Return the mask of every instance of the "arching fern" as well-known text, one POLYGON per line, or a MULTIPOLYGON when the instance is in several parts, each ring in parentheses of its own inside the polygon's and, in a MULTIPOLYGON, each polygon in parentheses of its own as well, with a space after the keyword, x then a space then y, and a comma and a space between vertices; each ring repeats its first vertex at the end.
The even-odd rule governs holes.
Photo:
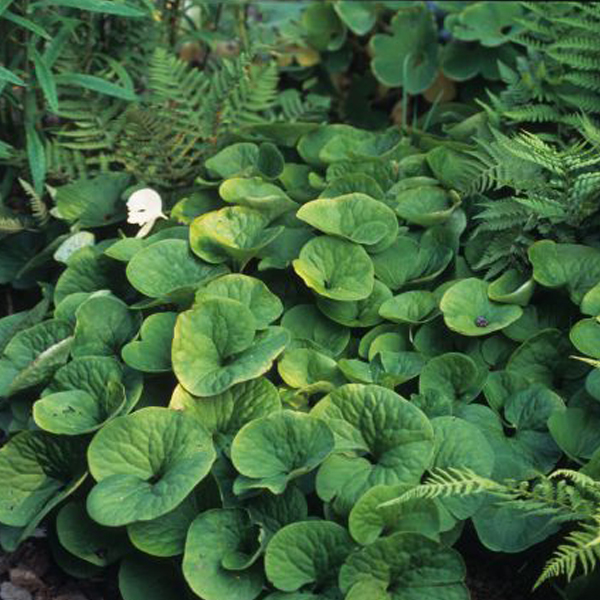
POLYGON ((558 547, 554 555, 548 562, 535 584, 535 589, 551 578, 565 576, 569 581, 579 569, 586 575, 595 568, 600 561, 600 482, 580 472, 565 469, 556 471, 548 477, 543 476, 533 481, 519 481, 509 480, 500 482, 478 475, 469 469, 452 468, 447 470, 435 469, 424 483, 381 505, 388 506, 417 499, 467 498, 474 495, 487 494, 494 496, 498 503, 508 503, 512 508, 521 510, 529 515, 550 517, 555 523, 577 522, 577 528, 564 537, 565 542, 558 547))
POLYGON ((199 173, 203 159, 223 145, 244 126, 263 122, 267 119, 263 114, 275 105, 278 78, 276 64, 253 62, 248 54, 224 61, 214 70, 206 71, 193 68, 160 47, 155 52, 150 66, 149 95, 143 103, 131 106, 117 121, 118 132, 115 158, 140 179, 159 186, 183 186, 192 182, 199 173))

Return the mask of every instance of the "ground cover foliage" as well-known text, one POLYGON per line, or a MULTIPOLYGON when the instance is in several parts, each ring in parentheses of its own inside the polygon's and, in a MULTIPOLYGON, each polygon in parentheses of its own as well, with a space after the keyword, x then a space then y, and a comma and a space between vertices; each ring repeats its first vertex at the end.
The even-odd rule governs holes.
POLYGON ((462 556, 476 546, 480 560, 510 560, 522 575, 522 597, 594 598, 600 547, 600 248, 598 241, 600 166, 599 4, 568 2, 201 2, 0 0, 0 276, 7 315, 0 319, 0 544, 11 552, 32 536, 46 535, 56 561, 68 574, 86 579, 116 572, 124 600, 200 597, 206 600, 465 600, 476 597, 462 556))

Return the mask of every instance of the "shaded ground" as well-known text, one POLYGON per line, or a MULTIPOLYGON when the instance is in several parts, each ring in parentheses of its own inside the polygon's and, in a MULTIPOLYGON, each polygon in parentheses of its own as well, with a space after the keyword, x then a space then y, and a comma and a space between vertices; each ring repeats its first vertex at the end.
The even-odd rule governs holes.
POLYGON ((112 583, 103 580, 91 581, 76 580, 64 574, 54 562, 47 548, 47 542, 43 540, 31 540, 26 542, 14 553, 10 555, 0 554, 0 600, 121 600, 116 587, 116 582, 112 583))

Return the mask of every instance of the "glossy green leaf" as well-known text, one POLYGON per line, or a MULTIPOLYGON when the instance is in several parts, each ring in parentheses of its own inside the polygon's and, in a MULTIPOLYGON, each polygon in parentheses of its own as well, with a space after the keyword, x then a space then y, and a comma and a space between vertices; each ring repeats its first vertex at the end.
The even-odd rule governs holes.
POLYGON ((420 324, 434 318, 439 314, 437 311, 437 299, 433 293, 425 291, 409 291, 393 297, 383 302, 379 309, 380 316, 387 320, 397 323, 420 324))
POLYGON ((470 595, 464 583, 465 573, 465 566, 458 552, 439 543, 414 533, 397 533, 391 536, 381 539, 351 555, 341 569, 339 582, 342 592, 346 593, 356 584, 366 579, 378 581, 388 592, 391 600, 403 600, 407 598, 419 600, 469 600, 470 595))
POLYGON ((297 204, 279 187, 272 183, 266 182, 256 176, 251 178, 230 178, 223 182, 219 189, 220 196, 227 202, 244 206, 258 211, 270 220, 274 219, 291 210, 297 209, 297 204))
POLYGON ((352 301, 365 299, 371 294, 374 284, 374 269, 370 257, 361 246, 345 240, 327 236, 322 236, 309 241, 302 249, 298 259, 293 261, 294 269, 307 285, 321 296, 335 300, 352 301))
POLYGON ((376 280, 375 280, 372 292, 366 299, 354 301, 344 301, 334 300, 327 298, 317 298, 317 308, 333 321, 347 327, 370 327, 381 322, 383 318, 380 313, 381 306, 392 297, 392 293, 386 285, 376 280))
POLYGON ((535 289, 535 282, 523 276, 516 270, 508 270, 500 277, 489 285, 488 292, 489 298, 493 301, 509 304, 515 304, 521 306, 526 306, 529 302, 535 289))
POLYGON ((593 358, 600 359, 600 323, 595 319, 583 319, 575 324, 572 328, 569 335, 571 341, 578 351, 593 358))
POLYGON ((314 520, 290 524, 280 530, 271 540, 266 550, 265 561, 265 569, 267 577, 277 589, 290 592, 298 590, 305 586, 314 586, 324 590, 335 585, 339 568, 353 549, 354 545, 346 529, 336 523, 325 521, 314 520))
POLYGON ((227 273, 227 269, 221 265, 217 267, 206 263, 193 256, 186 241, 173 239, 160 241, 137 252, 127 265, 127 276, 130 282, 138 291, 151 298, 160 298, 175 294, 185 294, 221 275, 227 273))
POLYGON ((145 372, 165 372, 171 370, 171 348, 177 314, 170 312, 153 314, 143 321, 140 332, 140 339, 129 342, 121 349, 121 355, 125 363, 135 369, 145 372))
POLYGON ((439 225, 447 221, 453 212, 460 204, 460 199, 454 194, 446 192, 443 188, 435 186, 420 186, 403 191, 390 203, 398 216, 410 223, 426 227, 439 225))
POLYGON ((558 244, 550 240, 543 240, 537 242, 530 247, 528 253, 529 259, 533 267, 533 278, 543 286, 553 288, 566 287, 573 302, 579 305, 585 294, 600 280, 600 251, 595 247, 572 244, 558 244))
POLYGON ((372 69, 377 79, 386 86, 393 87, 403 86, 409 94, 417 94, 426 90, 434 81, 437 71, 437 50, 436 29, 431 12, 423 4, 398 10, 391 23, 392 35, 376 33, 370 40, 370 47, 373 54, 372 69))
POLYGON ((215 452, 209 435, 205 428, 186 415, 164 408, 150 407, 113 420, 102 428, 94 437, 88 449, 88 459, 90 470, 97 483, 88 496, 87 507, 90 516, 101 525, 118 526, 142 520, 150 520, 165 514, 174 509, 208 473, 215 459, 215 452))
POLYGON ((119 355, 121 347, 132 339, 139 329, 141 322, 141 315, 130 310, 126 304, 117 298, 108 295, 91 297, 82 303, 76 311, 76 323, 72 348, 72 356, 77 357, 119 355))
POLYGON ((362 545, 367 545, 376 541, 380 536, 392 534, 398 532, 407 532, 418 533, 436 540, 441 527, 439 510, 435 502, 429 499, 417 499, 388 506, 379 506, 411 490, 413 486, 405 484, 396 485, 377 485, 365 492, 354 506, 349 516, 349 530, 355 540, 362 545))
POLYGON ((364 35, 370 31, 375 24, 377 19, 377 7, 370 2, 360 1, 340 0, 334 4, 336 12, 342 20, 352 31, 358 35, 364 35))
POLYGON ((177 556, 183 554, 188 530, 195 518, 203 511, 218 507, 221 501, 216 484, 211 477, 206 477, 176 508, 160 517, 147 521, 138 521, 127 525, 127 533, 133 545, 144 553, 159 557, 177 556))
POLYGON ((81 440, 54 436, 38 431, 25 431, 16 435, 0 449, 0 478, 3 483, 3 491, 0 497, 0 522, 15 527, 25 527, 57 497, 61 498, 76 487, 81 482, 85 472, 85 458, 81 440))
POLYGON ((251 312, 255 319, 256 328, 261 330, 266 328, 283 313, 283 306, 280 300, 261 280, 241 274, 229 274, 212 281, 197 291, 195 300, 200 301, 209 297, 220 297, 233 299, 245 305, 251 312))
POLYGON ((289 334, 281 327, 270 327, 256 335, 256 321, 248 308, 239 302, 228 298, 208 298, 197 304, 194 309, 180 314, 176 322, 172 353, 172 359, 174 371, 181 384, 191 393, 198 396, 210 396, 221 393, 235 384, 258 377, 269 369, 273 361, 284 349, 289 340, 289 334))
POLYGON ((297 211, 297 217, 326 234, 340 237, 364 246, 372 252, 377 252, 387 249, 395 239, 398 233, 398 223, 393 211, 384 204, 362 193, 352 193, 333 198, 321 198, 305 204, 297 211))
POLYGON ((484 385, 487 373, 479 369, 476 363, 467 355, 459 353, 447 353, 430 359, 421 372, 419 383, 419 393, 426 393, 431 390, 442 393, 454 402, 468 403, 475 399, 484 385))
POLYGON ((98 429, 121 412, 125 405, 126 397, 124 388, 120 383, 109 382, 101 396, 95 397, 83 390, 74 390, 52 393, 35 402, 33 408, 33 417, 36 424, 42 429, 51 433, 67 435, 79 435, 92 432, 98 429))
POLYGON ((446 291, 440 302, 440 308, 444 316, 444 321, 449 328, 463 335, 470 336, 479 336, 503 329, 521 317, 523 311, 520 307, 512 305, 504 305, 491 301, 488 296, 488 283, 475 278, 469 278, 456 283, 446 291))
POLYGON ((126 535, 121 531, 116 532, 112 529, 102 527, 90 519, 86 512, 85 505, 75 502, 69 502, 62 507, 58 513, 56 523, 57 536, 63 547, 73 555, 94 565, 104 567, 121 559, 130 549, 126 535))
POLYGON ((333 435, 326 423, 319 419, 305 414, 285 410, 276 412, 246 424, 234 438, 231 449, 231 457, 234 465, 241 476, 235 484, 239 489, 252 488, 265 488, 275 493, 282 493, 289 481, 313 470, 330 454, 334 447, 333 435))
POLYGON ((215 442, 218 446, 229 446, 237 432, 246 424, 280 410, 281 404, 277 390, 269 380, 263 377, 235 385, 218 395, 200 398, 193 397, 180 386, 176 387, 170 402, 170 408, 183 411, 203 425, 212 435, 215 442))
POLYGON ((192 250, 196 255, 208 262, 217 264, 232 260, 243 266, 249 260, 257 255, 282 232, 283 226, 269 227, 269 220, 257 210, 243 206, 234 206, 207 213, 195 219, 190 226, 190 242, 192 250))
POLYGON ((349 384, 336 389, 323 399, 312 409, 311 414, 327 422, 336 434, 336 451, 340 452, 327 459, 320 469, 317 478, 317 491, 324 502, 337 498, 338 509, 346 513, 363 492, 375 485, 397 483, 416 483, 430 463, 433 451, 433 431, 428 419, 422 412, 393 391, 374 385, 349 384))
POLYGON ((312 348, 335 357, 342 353, 350 341, 350 331, 344 327, 323 315, 321 311, 311 304, 298 304, 285 312, 281 322, 282 326, 290 332, 292 339, 289 347, 305 347, 312 348))
POLYGON ((410 283, 419 283, 431 280, 438 276, 449 264, 453 256, 453 249, 436 241, 426 234, 419 239, 400 235, 389 249, 372 256, 376 278, 395 291, 410 283), (398 260, 398 256, 404 256, 403 260, 398 260))
POLYGON ((258 528, 252 525, 246 512, 239 508, 209 510, 199 515, 190 526, 187 537, 183 562, 183 573, 187 582, 195 593, 207 600, 229 600, 233 598, 241 600, 252 600, 259 595, 263 587, 263 578, 261 565, 250 565, 246 568, 232 570, 226 567, 227 561, 244 555, 248 558, 248 553, 258 549, 258 528))
POLYGON ((49 380, 55 371, 67 361, 72 343, 72 328, 69 322, 53 319, 38 324, 16 334, 6 346, 4 354, 14 373, 12 381, 6 391, 8 395, 24 390, 49 380))
POLYGON ((277 365, 278 372, 285 383, 291 387, 299 389, 307 393, 311 391, 329 392, 337 385, 342 385, 346 381, 333 358, 308 348, 297 348, 285 352, 277 365))

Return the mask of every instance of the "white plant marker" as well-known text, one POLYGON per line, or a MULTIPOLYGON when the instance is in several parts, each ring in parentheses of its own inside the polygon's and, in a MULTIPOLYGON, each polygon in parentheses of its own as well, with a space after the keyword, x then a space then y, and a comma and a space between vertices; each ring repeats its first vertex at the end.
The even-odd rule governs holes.
POLYGON ((145 188, 137 191, 132 194, 127 201, 128 215, 127 223, 140 225, 141 227, 135 237, 139 238, 145 237, 150 232, 156 221, 160 218, 168 218, 162 211, 162 200, 158 192, 150 188, 145 188))

